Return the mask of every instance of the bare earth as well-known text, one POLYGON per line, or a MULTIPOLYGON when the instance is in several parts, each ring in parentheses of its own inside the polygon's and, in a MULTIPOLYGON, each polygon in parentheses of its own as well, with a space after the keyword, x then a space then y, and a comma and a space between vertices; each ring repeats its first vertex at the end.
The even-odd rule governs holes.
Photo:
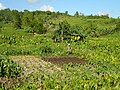
POLYGON ((51 73, 57 71, 63 71, 61 68, 55 65, 50 63, 51 62, 47 62, 43 60, 40 58, 39 58, 32 56, 12 56, 12 58, 15 62, 23 67, 23 70, 22 75, 26 75, 25 76, 29 74, 41 71, 43 71, 51 73))
POLYGON ((46 59, 47 61, 57 65, 62 65, 72 63, 73 65, 80 64, 85 64, 86 61, 83 59, 81 59, 77 57, 50 57, 46 59))

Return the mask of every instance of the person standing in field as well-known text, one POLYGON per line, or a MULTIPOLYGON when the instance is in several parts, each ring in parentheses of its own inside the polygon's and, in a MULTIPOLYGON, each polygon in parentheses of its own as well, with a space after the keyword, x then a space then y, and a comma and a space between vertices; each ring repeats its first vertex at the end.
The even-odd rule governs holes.
POLYGON ((72 49, 69 43, 67 46, 67 50, 68 54, 72 54, 72 49))

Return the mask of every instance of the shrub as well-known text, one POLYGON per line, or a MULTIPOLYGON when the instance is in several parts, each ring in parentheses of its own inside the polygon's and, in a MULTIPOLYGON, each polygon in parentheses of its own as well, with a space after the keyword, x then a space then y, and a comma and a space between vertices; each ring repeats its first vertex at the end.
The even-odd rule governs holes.
POLYGON ((16 48, 7 48, 6 50, 2 51, 2 53, 0 54, 5 55, 31 55, 33 53, 29 50, 16 48))
POLYGON ((0 55, 0 77, 8 76, 9 77, 13 77, 18 75, 21 71, 21 67, 19 66, 14 62, 7 57, 4 57, 0 55))
POLYGON ((44 55, 52 54, 54 52, 52 48, 49 46, 44 46, 40 48, 41 50, 41 54, 44 55))

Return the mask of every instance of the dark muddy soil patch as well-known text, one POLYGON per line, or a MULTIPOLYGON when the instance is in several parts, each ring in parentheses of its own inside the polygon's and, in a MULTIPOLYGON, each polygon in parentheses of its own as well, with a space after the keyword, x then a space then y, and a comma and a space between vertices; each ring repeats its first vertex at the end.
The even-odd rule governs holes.
POLYGON ((62 65, 72 63, 73 65, 80 64, 85 64, 86 61, 83 59, 81 59, 77 57, 50 57, 46 59, 47 61, 53 63, 53 64, 62 65))

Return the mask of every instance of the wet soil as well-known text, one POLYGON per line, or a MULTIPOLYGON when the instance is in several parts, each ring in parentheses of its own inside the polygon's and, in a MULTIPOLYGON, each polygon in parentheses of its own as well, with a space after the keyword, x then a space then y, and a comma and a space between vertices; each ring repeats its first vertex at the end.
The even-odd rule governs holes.
POLYGON ((73 65, 80 64, 85 64, 86 61, 83 59, 76 57, 49 57, 45 59, 48 60, 46 61, 53 63, 53 64, 62 65, 72 63, 73 65))

